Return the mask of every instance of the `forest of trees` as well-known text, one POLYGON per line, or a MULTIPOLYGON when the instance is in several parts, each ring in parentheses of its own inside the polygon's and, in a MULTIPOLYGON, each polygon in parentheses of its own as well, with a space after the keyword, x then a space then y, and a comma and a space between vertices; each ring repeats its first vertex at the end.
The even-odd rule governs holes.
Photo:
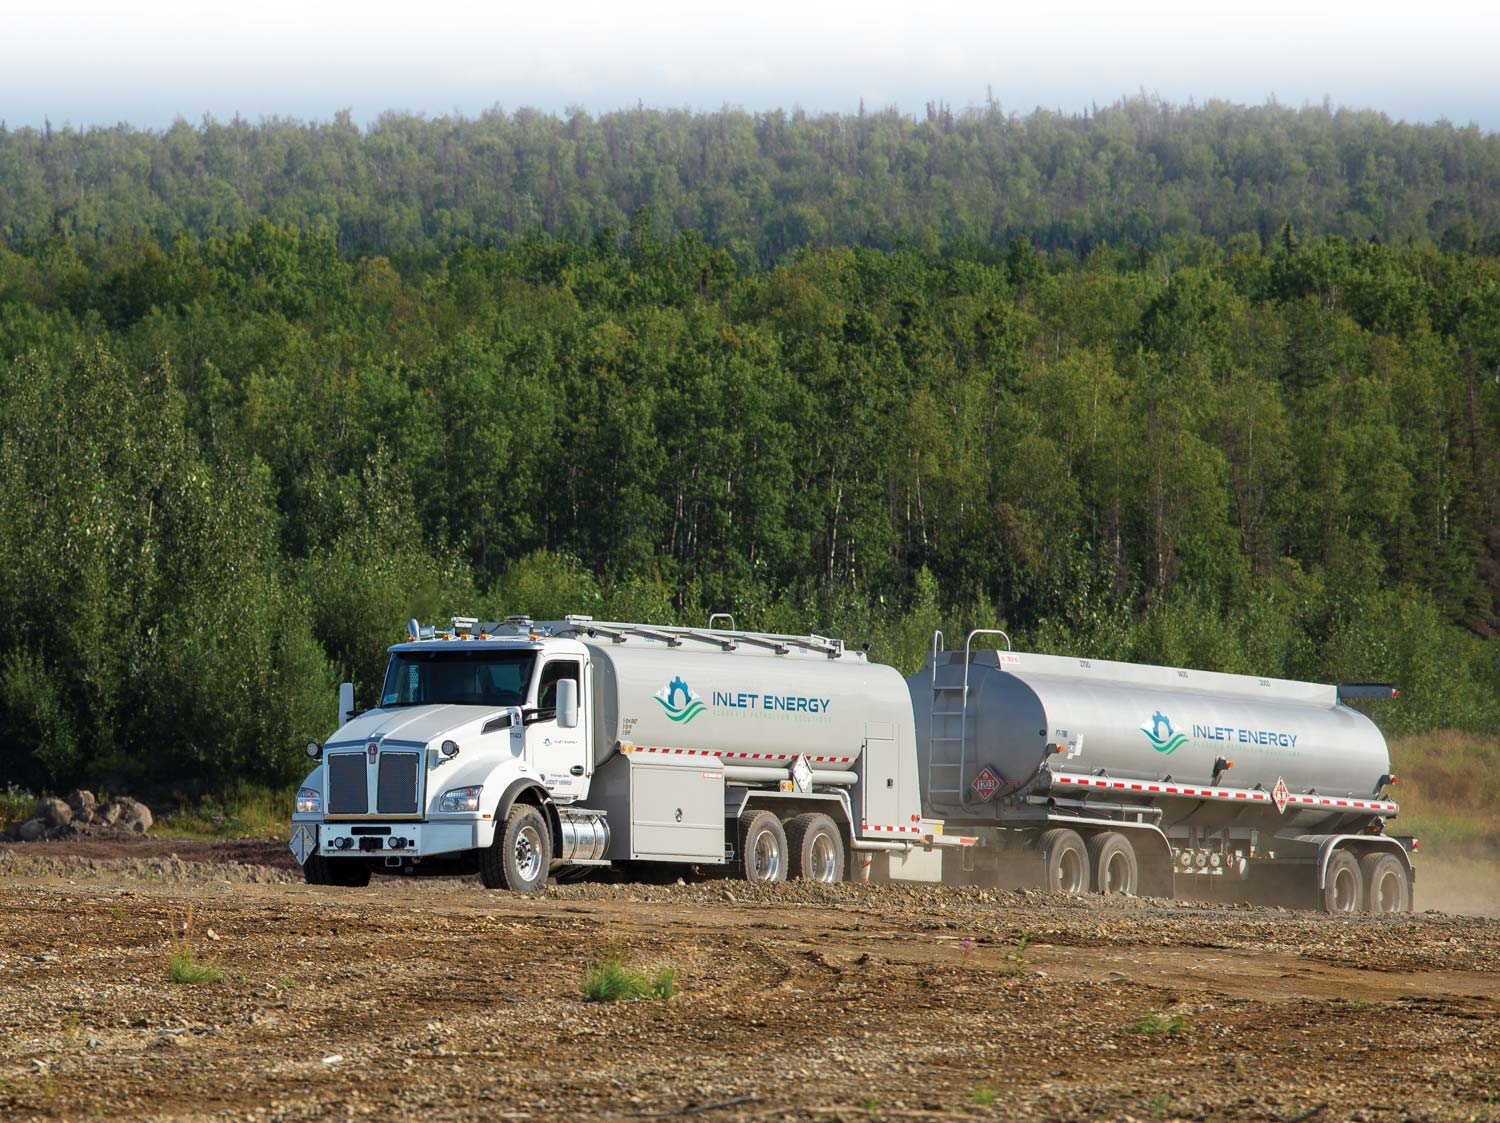
POLYGON ((741 626, 838 634, 907 671, 919 666, 933 629, 1004 624, 1020 647, 1327 681, 1396 678, 1406 689, 1383 726, 1500 729, 1500 259, 1487 253, 1500 164, 1495 137, 1359 115, 1127 105, 1083 119, 933 114, 933 120, 660 115, 385 122, 365 135, 346 123, 0 135, 0 778, 33 786, 295 780, 302 740, 329 732, 336 681, 352 675, 364 700, 408 616, 584 613, 671 623, 733 610, 741 626), (1383 242, 1351 199, 1373 174, 1383 242), (878 148, 886 187, 846 185, 878 148), (1096 189, 1058 187, 1102 165, 1115 168, 1096 189), (794 233, 786 224, 801 205, 827 225, 794 233), (1238 191, 1226 162, 1248 153, 1238 191), (723 161, 699 142, 722 134, 723 161), (1005 186, 1029 166, 1029 191, 1005 186))
POLYGON ((624 230, 639 207, 649 206, 662 235, 693 231, 742 262, 774 263, 793 248, 850 245, 981 254, 1023 234, 1040 248, 1084 254, 1101 241, 1123 250, 1196 234, 1220 241, 1246 233, 1268 240, 1287 221, 1306 237, 1328 234, 1400 244, 1423 238, 1444 249, 1500 251, 1500 137, 1470 126, 1397 124, 1376 112, 1214 103, 1186 109, 1139 97, 1075 117, 1041 110, 1019 117, 991 104, 960 111, 935 103, 919 121, 891 109, 854 115, 634 110, 602 115, 491 111, 472 119, 387 114, 363 131, 344 113, 330 123, 182 121, 161 133, 128 128, 0 130, 0 236, 13 241, 62 233, 109 240, 127 231, 169 244, 181 233, 195 240, 245 232, 259 219, 334 239, 341 252, 390 254, 501 245, 537 230, 584 240, 606 229, 624 230))

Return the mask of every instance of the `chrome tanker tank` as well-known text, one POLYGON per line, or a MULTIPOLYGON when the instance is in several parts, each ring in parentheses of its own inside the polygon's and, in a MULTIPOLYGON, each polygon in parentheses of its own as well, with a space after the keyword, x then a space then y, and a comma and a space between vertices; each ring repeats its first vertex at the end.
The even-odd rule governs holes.
POLYGON ((679 750, 716 755, 733 764, 783 766, 800 754, 821 772, 853 770, 868 742, 899 755, 915 799, 915 736, 909 698, 898 670, 868 661, 862 651, 848 650, 837 640, 723 631, 634 627, 589 622, 562 632, 584 642, 592 653, 595 712, 594 760, 601 765, 621 742, 652 750, 679 750))
POLYGON ((1003 819, 1017 796, 1040 791, 1075 796, 1081 777, 1168 784, 1173 798, 1143 794, 1154 789, 1114 784, 1097 797, 1148 802, 1163 810, 1162 825, 1243 823, 1262 813, 1280 829, 1306 826, 1352 810, 1337 801, 1352 798, 1362 809, 1386 780, 1390 765, 1385 739, 1371 720, 1340 702, 1335 686, 1194 670, 1004 651, 974 651, 966 669, 962 652, 937 652, 920 672, 907 680, 915 714, 924 805, 928 813, 973 821, 1003 819), (1217 785, 1252 792, 1245 802, 1185 798, 1200 789, 1217 785), (1284 813, 1276 810, 1272 794, 1280 783, 1291 799, 1284 813), (996 779, 974 784, 986 768, 996 779))

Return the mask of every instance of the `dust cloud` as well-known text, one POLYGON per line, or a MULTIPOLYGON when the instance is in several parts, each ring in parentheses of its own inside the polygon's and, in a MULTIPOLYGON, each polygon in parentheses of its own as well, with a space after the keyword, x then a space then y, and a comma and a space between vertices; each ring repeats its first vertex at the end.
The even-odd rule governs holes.
POLYGON ((1419 910, 1434 909, 1449 913, 1479 917, 1500 918, 1500 854, 1484 858, 1418 854, 1417 862, 1415 908, 1419 910))

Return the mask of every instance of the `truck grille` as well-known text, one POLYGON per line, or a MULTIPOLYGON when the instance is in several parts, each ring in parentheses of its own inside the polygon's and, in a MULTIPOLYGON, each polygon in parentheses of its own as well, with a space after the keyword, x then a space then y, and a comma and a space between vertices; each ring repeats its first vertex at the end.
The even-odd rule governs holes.
POLYGON ((368 793, 366 773, 365 753, 330 754, 327 761, 328 813, 338 815, 363 815, 368 813, 368 793))
POLYGON ((418 809, 417 779, 420 754, 412 752, 385 752, 380 755, 377 782, 377 813, 382 814, 415 814, 418 809))

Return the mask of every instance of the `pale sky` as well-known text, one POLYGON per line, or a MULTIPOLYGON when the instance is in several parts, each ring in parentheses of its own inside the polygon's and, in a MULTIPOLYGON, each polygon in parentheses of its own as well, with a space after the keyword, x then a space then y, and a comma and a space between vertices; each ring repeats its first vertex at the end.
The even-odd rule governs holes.
POLYGON ((16 126, 115 124, 163 128, 175 119, 284 116, 325 120, 344 107, 363 125, 388 109, 473 115, 495 106, 558 111, 577 104, 593 113, 636 105, 711 110, 724 106, 841 111, 892 105, 919 116, 930 99, 962 108, 993 94, 1005 109, 1025 113, 1038 106, 1075 112, 1143 90, 1177 103, 1221 98, 1242 103, 1322 103, 1376 109, 1412 121, 1449 120, 1500 131, 1500 5, 1493 3, 1271 0, 1230 6, 1198 0, 1076 0, 1072 3, 864 3, 772 0, 731 8, 656 0, 517 4, 463 0, 264 0, 232 6, 200 0, 0 0, 0 121, 16 126))

